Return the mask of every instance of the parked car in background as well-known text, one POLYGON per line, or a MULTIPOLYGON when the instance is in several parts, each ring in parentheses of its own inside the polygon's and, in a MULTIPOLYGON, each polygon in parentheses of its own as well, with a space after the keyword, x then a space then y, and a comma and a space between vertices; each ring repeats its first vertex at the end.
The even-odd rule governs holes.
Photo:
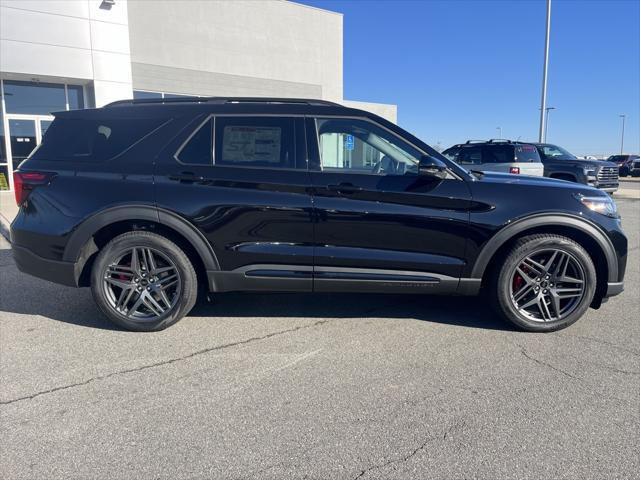
MULTIPOLYGON (((183 98, 118 101, 102 108, 57 112, 40 145, 14 174, 19 212, 11 226, 12 251, 20 271, 70 286, 90 286, 97 305, 107 318, 126 329, 141 331, 161 330, 180 320, 195 304, 198 290, 214 293, 241 291, 449 294, 472 295, 484 293, 500 315, 525 330, 543 332, 565 328, 609 298, 622 292, 628 245, 614 201, 606 194, 586 186, 539 177, 466 171, 403 129, 371 113, 316 99, 183 98)), ((535 147, 523 143, 483 143, 479 152, 522 168, 540 163, 535 147)))
POLYGON ((451 147, 442 153, 445 157, 470 170, 487 171, 538 176, 543 176, 544 168, 536 148, 530 144, 516 141, 491 139, 487 141, 480 141, 470 140, 463 144, 459 144, 451 147))
POLYGON ((564 180, 580 183, 592 186, 609 193, 615 192, 619 188, 618 171, 618 167, 615 163, 605 161, 580 159, 563 148, 556 145, 544 143, 536 143, 535 145, 538 150, 541 159, 544 165, 544 176, 564 180))
POLYGON ((619 177, 627 177, 631 173, 632 165, 635 162, 640 160, 640 156, 636 155, 613 155, 608 158, 607 161, 615 163, 619 168, 619 177))

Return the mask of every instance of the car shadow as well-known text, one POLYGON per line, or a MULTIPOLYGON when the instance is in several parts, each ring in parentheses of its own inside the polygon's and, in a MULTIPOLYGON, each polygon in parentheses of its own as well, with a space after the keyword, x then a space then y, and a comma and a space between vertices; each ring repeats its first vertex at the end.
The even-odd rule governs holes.
MULTIPOLYGON (((389 294, 349 294, 305 293, 301 294, 225 293, 212 295, 213 302, 200 301, 188 315, 194 317, 281 318, 383 318, 412 320, 474 328, 509 331, 514 329, 496 315, 481 297, 447 297, 389 294)), ((32 277, 18 271, 13 261, 11 250, 0 250, 0 316, 16 314, 40 316, 69 324, 104 330, 122 330, 107 320, 96 307, 89 289, 77 289, 66 287, 32 277)))

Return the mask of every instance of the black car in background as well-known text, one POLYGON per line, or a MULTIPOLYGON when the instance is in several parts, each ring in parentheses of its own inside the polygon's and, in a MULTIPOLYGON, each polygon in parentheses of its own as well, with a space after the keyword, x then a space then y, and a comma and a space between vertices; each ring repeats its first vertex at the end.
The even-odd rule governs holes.
POLYGON ((634 176, 640 176, 640 155, 612 155, 606 161, 615 163, 619 168, 619 177, 626 177, 631 174, 634 176), (631 172, 633 168, 634 172, 631 172), (637 166, 634 164, 638 164, 637 166))
POLYGON ((218 293, 233 291, 392 293, 475 295, 482 292, 500 315, 527 331, 549 331, 563 328, 578 320, 590 306, 597 309, 604 300, 622 292, 628 246, 613 199, 593 187, 540 177, 466 171, 399 127, 371 113, 320 100, 225 98, 164 99, 119 101, 102 108, 57 112, 41 144, 14 174, 19 213, 11 225, 12 248, 17 266, 24 272, 69 286, 90 286, 96 303, 108 319, 129 330, 158 331, 180 320, 194 306, 198 291, 218 293))
POLYGON ((619 188, 618 167, 615 163, 606 161, 578 159, 577 157, 561 147, 552 144, 542 143, 535 143, 544 167, 544 176, 589 185, 609 193, 615 192, 619 188))

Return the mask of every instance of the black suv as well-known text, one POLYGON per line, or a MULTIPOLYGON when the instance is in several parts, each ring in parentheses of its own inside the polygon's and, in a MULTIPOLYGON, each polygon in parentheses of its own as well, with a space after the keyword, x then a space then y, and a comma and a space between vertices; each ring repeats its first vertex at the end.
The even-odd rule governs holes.
POLYGON ((39 147, 15 172, 16 199, 21 208, 10 229, 16 263, 23 272, 71 286, 90 286, 98 306, 110 320, 125 328, 142 331, 160 330, 176 322, 192 309, 199 291, 363 292, 474 295, 484 290, 499 313, 522 328, 533 331, 553 331, 575 322, 589 308, 622 291, 628 245, 612 198, 595 188, 539 177, 469 172, 445 158, 417 138, 377 115, 323 101, 286 99, 178 98, 174 99, 121 101, 99 109, 58 112, 39 147))
POLYGON ((626 177, 631 174, 633 176, 640 176, 640 156, 636 155, 612 155, 606 161, 614 163, 619 167, 619 173, 620 177, 626 177))
POLYGON ((590 185, 608 193, 613 193, 619 188, 619 178, 618 165, 609 161, 592 160, 580 159, 561 147, 550 144, 535 143, 538 150, 544 166, 544 175, 547 177, 590 185))

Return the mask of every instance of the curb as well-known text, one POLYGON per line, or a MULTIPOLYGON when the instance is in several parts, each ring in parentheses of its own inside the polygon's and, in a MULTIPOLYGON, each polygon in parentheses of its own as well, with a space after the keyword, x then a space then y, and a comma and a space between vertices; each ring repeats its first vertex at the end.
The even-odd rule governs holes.
POLYGON ((0 215, 0 235, 1 235, 10 243, 11 243, 10 236, 10 223, 1 213, 0 215))

